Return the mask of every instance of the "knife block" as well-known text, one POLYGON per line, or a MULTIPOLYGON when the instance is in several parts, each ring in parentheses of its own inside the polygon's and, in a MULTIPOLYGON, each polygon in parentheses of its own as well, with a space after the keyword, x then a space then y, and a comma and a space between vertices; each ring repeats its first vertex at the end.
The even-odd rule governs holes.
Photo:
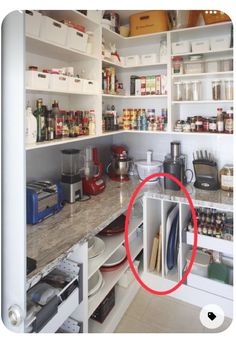
POLYGON ((217 164, 215 161, 204 159, 196 159, 198 160, 193 160, 193 164, 196 180, 194 184, 195 187, 201 189, 206 190, 210 190, 214 191, 219 189, 220 187, 219 181, 218 178, 218 173, 217 164))

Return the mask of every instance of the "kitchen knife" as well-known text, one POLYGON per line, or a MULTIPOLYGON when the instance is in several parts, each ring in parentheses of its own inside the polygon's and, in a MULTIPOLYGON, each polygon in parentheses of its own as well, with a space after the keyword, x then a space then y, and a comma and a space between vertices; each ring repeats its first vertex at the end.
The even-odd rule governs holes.
POLYGON ((195 156, 193 151, 193 160, 195 160, 195 156))
POLYGON ((199 151, 196 151, 197 157, 197 159, 201 158, 199 156, 199 151))
POLYGON ((204 159, 203 152, 204 151, 200 150, 200 155, 201 159, 204 159))
POLYGON ((205 159, 208 160, 208 154, 206 150, 205 151, 205 159))

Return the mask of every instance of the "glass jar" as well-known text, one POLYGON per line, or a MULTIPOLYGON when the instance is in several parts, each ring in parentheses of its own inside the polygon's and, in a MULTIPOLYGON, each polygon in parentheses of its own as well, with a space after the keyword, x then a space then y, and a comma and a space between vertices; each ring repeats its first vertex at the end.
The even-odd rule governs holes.
POLYGON ((209 132, 214 133, 218 132, 217 131, 217 118, 215 117, 210 117, 209 120, 209 132))
POLYGON ((209 132, 209 118, 204 118, 203 123, 203 131, 205 132, 209 132))
POLYGON ((191 132, 195 132, 196 130, 196 128, 195 117, 192 117, 191 119, 190 128, 191 132))
POLYGON ((217 132, 219 133, 223 133, 224 131, 224 123, 223 112, 222 108, 217 108, 217 132))
POLYGON ((201 116, 197 116, 196 118, 195 116, 195 126, 196 132, 203 132, 203 118, 201 116))
POLYGON ((219 80, 215 81, 212 81, 212 99, 215 100, 221 100, 221 81, 219 80))
POLYGON ((233 100, 233 80, 226 80, 224 81, 225 93, 225 100, 233 100))
POLYGON ((187 81, 185 82, 184 83, 184 98, 185 96, 184 100, 189 101, 193 100, 193 86, 192 81, 187 81))
POLYGON ((172 58, 172 73, 175 74, 183 74, 183 57, 179 56, 177 56, 172 58))
POLYGON ((192 83, 192 87, 193 95, 192 100, 197 101, 201 100, 201 81, 195 80, 197 81, 193 81, 192 83))
POLYGON ((174 83, 176 90, 176 101, 180 101, 184 100, 183 93, 183 82, 176 82, 174 83))
POLYGON ((221 189, 225 191, 232 192, 233 192, 233 165, 230 164, 226 164, 220 171, 220 177, 221 189))
POLYGON ((227 111, 224 118, 225 133, 232 134, 233 132, 233 108, 229 109, 231 110, 227 110, 227 111))

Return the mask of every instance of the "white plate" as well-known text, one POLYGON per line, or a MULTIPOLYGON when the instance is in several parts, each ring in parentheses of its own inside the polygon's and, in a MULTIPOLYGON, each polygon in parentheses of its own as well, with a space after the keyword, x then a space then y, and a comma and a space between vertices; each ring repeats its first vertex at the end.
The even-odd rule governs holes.
POLYGON ((166 222, 165 246, 165 275, 167 275, 169 270, 168 271, 167 262, 167 251, 169 236, 172 224, 176 215, 178 211, 179 205, 178 207, 178 203, 171 211, 168 216, 166 222))
POLYGON ((103 240, 97 237, 94 237, 94 241, 95 239, 94 245, 90 248, 88 250, 88 259, 91 259, 96 257, 102 254, 105 250, 105 244, 103 240))
POLYGON ((101 273, 100 270, 98 270, 92 275, 88 281, 88 296, 91 296, 98 292, 103 283, 103 278, 101 273))
POLYGON ((105 267, 110 267, 116 265, 117 265, 123 261, 125 259, 126 255, 126 251, 124 246, 122 245, 123 246, 119 247, 117 251, 102 265, 105 267))

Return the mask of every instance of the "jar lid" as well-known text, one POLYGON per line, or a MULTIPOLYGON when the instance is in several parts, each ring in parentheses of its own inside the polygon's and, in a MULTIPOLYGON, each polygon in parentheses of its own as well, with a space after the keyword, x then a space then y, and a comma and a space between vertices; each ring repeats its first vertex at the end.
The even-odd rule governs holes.
POLYGON ((203 57, 203 55, 201 54, 197 54, 199 55, 193 55, 189 57, 189 60, 193 61, 197 60, 201 60, 203 57))
POLYGON ((225 169, 233 169, 233 164, 226 164, 222 167, 225 169))

